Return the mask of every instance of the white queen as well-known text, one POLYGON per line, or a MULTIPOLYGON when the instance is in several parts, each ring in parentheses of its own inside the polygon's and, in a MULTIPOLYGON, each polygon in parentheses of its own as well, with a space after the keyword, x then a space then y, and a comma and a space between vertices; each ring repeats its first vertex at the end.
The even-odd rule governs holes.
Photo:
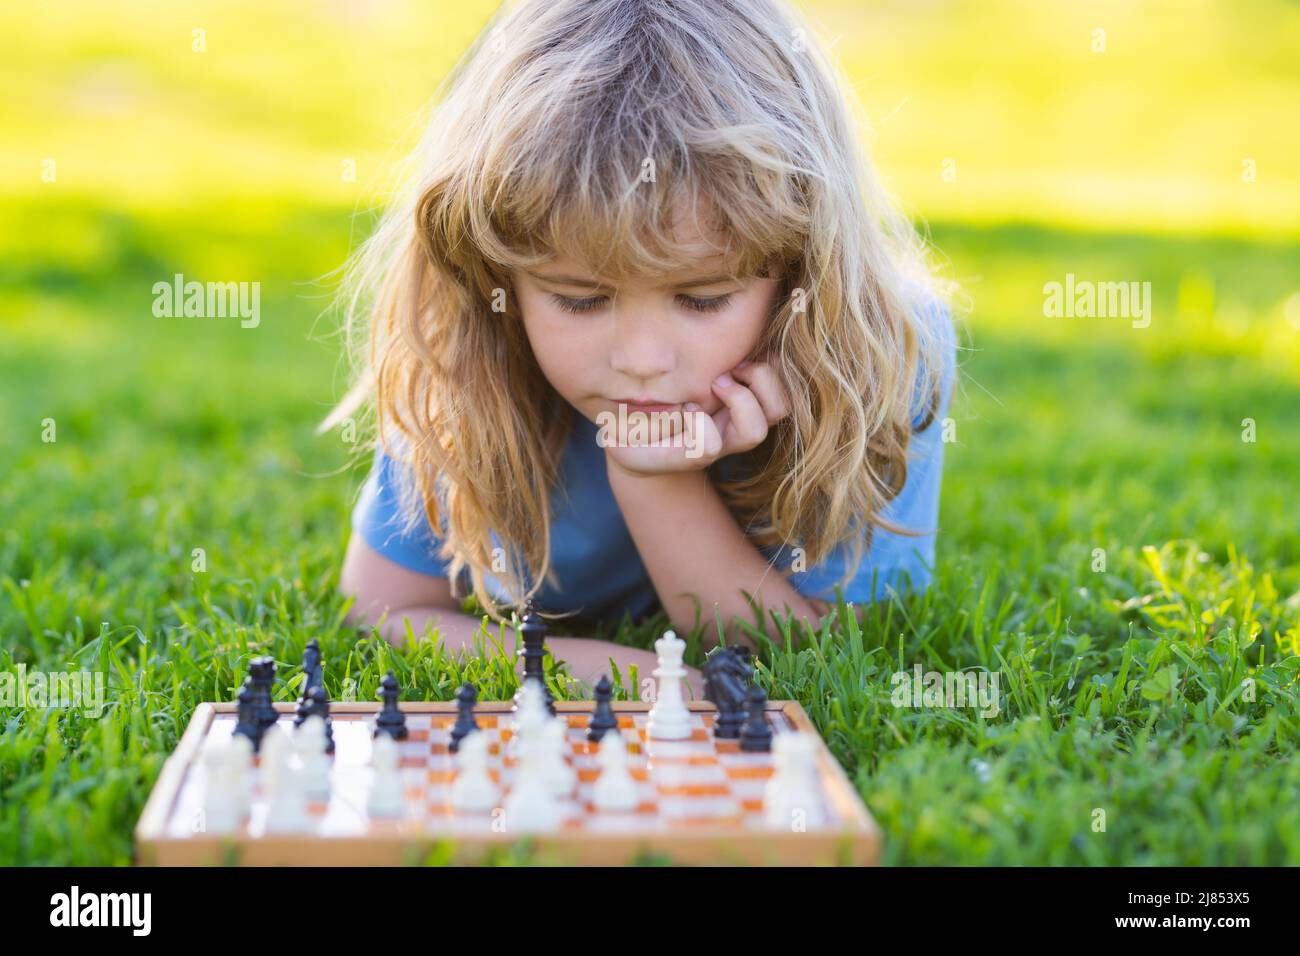
POLYGON ((682 681, 686 674, 682 661, 686 643, 678 638, 672 630, 668 630, 655 644, 658 657, 658 665, 652 674, 657 679, 657 695, 655 703, 649 713, 646 726, 649 737, 661 740, 680 740, 690 738, 692 731, 689 711, 684 702, 682 681))

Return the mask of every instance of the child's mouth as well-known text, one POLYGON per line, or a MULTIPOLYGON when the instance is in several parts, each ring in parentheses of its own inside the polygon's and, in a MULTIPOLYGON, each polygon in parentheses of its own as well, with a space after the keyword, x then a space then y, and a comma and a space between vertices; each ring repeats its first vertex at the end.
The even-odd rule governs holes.
POLYGON ((636 401, 628 399, 616 399, 611 401, 616 405, 625 405, 628 412, 638 411, 646 413, 667 412, 680 410, 680 404, 676 404, 648 401, 636 401))

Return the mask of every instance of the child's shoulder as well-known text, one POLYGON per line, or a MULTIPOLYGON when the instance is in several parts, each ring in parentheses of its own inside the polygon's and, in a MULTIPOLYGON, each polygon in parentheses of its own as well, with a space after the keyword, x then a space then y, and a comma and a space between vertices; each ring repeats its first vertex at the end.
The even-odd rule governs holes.
POLYGON ((933 284, 909 277, 904 288, 904 292, 909 314, 913 322, 930 333, 940 342, 952 342, 954 338, 952 312, 951 306, 942 291, 933 284))
POLYGON ((919 429, 923 427, 930 416, 931 400, 927 362, 929 355, 940 364, 939 381, 940 396, 938 408, 940 415, 947 409, 951 397, 956 369, 956 333, 950 304, 944 296, 932 286, 917 280, 910 280, 905 290, 909 316, 917 333, 922 337, 922 347, 915 380, 915 398, 913 426, 919 429))

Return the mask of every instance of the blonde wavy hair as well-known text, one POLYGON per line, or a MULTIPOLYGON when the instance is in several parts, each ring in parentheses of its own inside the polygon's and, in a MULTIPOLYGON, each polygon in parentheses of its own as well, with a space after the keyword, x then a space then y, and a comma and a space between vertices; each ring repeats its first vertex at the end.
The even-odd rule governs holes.
POLYGON ((780 274, 782 287, 754 357, 765 355, 786 382, 792 410, 747 457, 745 476, 726 481, 711 467, 719 491, 754 545, 798 544, 810 567, 847 539, 856 569, 874 526, 891 527, 880 512, 904 485, 914 417, 935 415, 943 366, 936 338, 915 312, 917 294, 939 295, 925 242, 880 188, 861 145, 850 88, 798 13, 777 0, 523 0, 504 4, 445 80, 415 160, 411 183, 349 265, 345 329, 357 352, 357 383, 321 426, 324 431, 367 405, 378 441, 411 478, 402 492, 407 531, 425 520, 440 533, 453 585, 467 569, 479 604, 498 621, 503 611, 485 583, 491 571, 520 606, 550 577, 551 494, 556 484, 572 411, 547 382, 532 355, 509 279, 511 271, 568 255, 613 279, 663 275, 690 265, 674 241, 674 209, 700 207, 727 242, 736 276, 780 274), (505 554, 505 570, 493 571, 494 531, 505 554))

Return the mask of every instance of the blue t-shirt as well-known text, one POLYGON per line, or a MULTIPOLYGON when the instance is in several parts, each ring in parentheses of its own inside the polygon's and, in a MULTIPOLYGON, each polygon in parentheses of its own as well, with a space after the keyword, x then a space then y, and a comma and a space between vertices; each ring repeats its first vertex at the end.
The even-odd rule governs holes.
MULTIPOLYGON (((608 483, 604 450, 596 442, 598 426, 575 412, 562 463, 560 483, 552 499, 552 566, 558 586, 545 583, 533 600, 540 610, 550 613, 578 611, 578 617, 618 620, 628 611, 635 621, 659 608, 657 595, 608 483)), ((956 359, 948 308, 936 300, 926 305, 923 315, 937 331, 945 363, 940 409, 926 429, 915 433, 910 444, 907 477, 902 491, 885 507, 885 516, 895 525, 924 533, 908 537, 876 527, 854 576, 841 586, 845 600, 867 603, 890 589, 925 588, 930 580, 938 518, 943 449, 941 420, 948 414, 956 359)), ((352 515, 353 528, 377 553, 412 571, 447 578, 448 564, 437 555, 442 542, 424 519, 413 533, 404 533, 399 504, 397 463, 379 448, 352 515)), ((852 548, 845 541, 820 564, 790 573, 791 549, 772 546, 759 549, 803 596, 834 602, 836 586, 848 566, 852 548)), ((499 601, 507 599, 501 583, 489 573, 487 587, 499 601)), ((463 572, 461 594, 468 592, 468 574, 463 572)), ((924 410, 913 423, 924 421, 924 410)))

